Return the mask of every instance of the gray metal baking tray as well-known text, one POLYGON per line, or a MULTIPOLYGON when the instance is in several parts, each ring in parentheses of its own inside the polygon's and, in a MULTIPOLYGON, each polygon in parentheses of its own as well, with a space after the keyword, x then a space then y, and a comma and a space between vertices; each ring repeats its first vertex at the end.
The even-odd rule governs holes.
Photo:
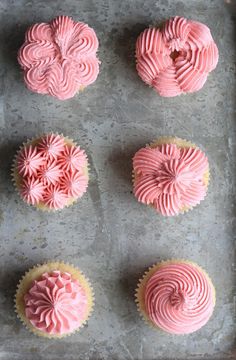
POLYGON ((0 118, 0 295, 0 360, 57 360, 61 358, 68 360, 133 359, 137 360, 172 359, 236 359, 235 332, 235 282, 236 168, 236 71, 235 2, 231 0, 187 0, 183 1, 153 0, 63 0, 0 0, 1 53, 0 68, 1 79, 0 118), (24 86, 21 72, 16 60, 17 51, 23 40, 25 31, 30 24, 49 20, 59 14, 65 14, 87 23, 94 28, 100 41, 99 55, 101 62, 100 74, 96 82, 75 98, 64 102, 29 92, 24 86), (135 70, 134 49, 136 37, 148 25, 158 23, 173 15, 180 15, 200 21, 208 25, 219 48, 220 57, 219 63, 202 90, 194 94, 167 99, 158 96, 140 80, 135 70), (164 218, 156 215, 154 211, 138 203, 131 193, 131 159, 137 149, 159 135, 175 135, 196 142, 208 155, 211 169, 211 178, 208 196, 200 206, 185 215, 174 218, 164 218), (17 282, 22 274, 30 267, 48 259, 61 259, 79 266, 91 280, 96 294, 96 304, 94 313, 87 327, 77 334, 60 341, 48 341, 30 334, 16 318, 13 307, 13 298, 17 282), (23 204, 14 190, 10 177, 11 162, 17 148, 25 139, 50 130, 61 132, 75 139, 88 152, 91 170, 88 193, 80 202, 64 211, 54 214, 41 213, 23 204), (217 293, 217 301, 214 314, 206 326, 196 333, 186 336, 171 336, 154 330, 146 326, 137 313, 134 301, 134 291, 138 279, 147 267, 160 260, 177 257, 193 260, 207 270, 215 285, 217 293))

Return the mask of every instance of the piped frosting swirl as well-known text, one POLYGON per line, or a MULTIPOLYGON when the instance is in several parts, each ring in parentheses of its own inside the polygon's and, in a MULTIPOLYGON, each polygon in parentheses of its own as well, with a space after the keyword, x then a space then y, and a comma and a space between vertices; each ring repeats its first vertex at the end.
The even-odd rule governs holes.
POLYGON ((33 91, 42 94, 48 94, 62 100, 68 99, 74 96, 80 89, 93 83, 97 78, 99 71, 99 61, 96 56, 98 45, 98 40, 94 30, 87 25, 81 22, 76 22, 67 16, 58 16, 48 24, 44 23, 35 24, 28 29, 25 36, 25 41, 18 53, 18 60, 24 72, 24 79, 27 87, 33 91))
POLYGON ((171 97, 179 95, 183 93, 189 93, 197 91, 201 89, 206 81, 209 73, 214 70, 218 62, 218 49, 207 26, 201 23, 176 16, 168 20, 162 29, 150 28, 146 29, 139 36, 136 43, 136 57, 137 63, 136 67, 139 75, 145 83, 151 86, 162 96, 167 97, 171 97))
POLYGON ((163 144, 154 148, 148 147, 140 149, 135 155, 133 159, 134 181, 134 194, 139 201, 148 205, 151 204, 161 215, 170 216, 176 215, 183 211, 197 205, 205 197, 207 190, 207 186, 203 178, 209 170, 209 166, 207 158, 203 152, 199 149, 194 147, 179 147, 175 144, 163 144))
POLYGON ((38 279, 34 281, 31 287, 24 297, 25 305, 25 313, 26 317, 35 328, 43 332, 54 335, 64 335, 73 332, 81 326, 87 317, 88 309, 88 301, 85 290, 81 285, 78 280, 72 278, 69 273, 55 270, 50 273, 45 273, 38 279))
POLYGON ((173 334, 184 334, 191 333, 199 329, 206 324, 212 314, 215 303, 215 293, 214 288, 210 280, 204 271, 194 264, 186 262, 177 261, 162 263, 155 272, 150 277, 146 283, 144 293, 145 311, 148 317, 155 326, 157 326, 163 330, 173 334))

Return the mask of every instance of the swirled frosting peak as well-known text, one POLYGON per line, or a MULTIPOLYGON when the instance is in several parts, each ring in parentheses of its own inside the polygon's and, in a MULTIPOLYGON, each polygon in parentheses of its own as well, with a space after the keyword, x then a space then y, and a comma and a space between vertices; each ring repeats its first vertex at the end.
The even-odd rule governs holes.
POLYGON ((86 191, 88 184, 88 166, 87 157, 84 151, 71 140, 67 139, 60 135, 51 133, 53 134, 46 134, 25 144, 18 152, 14 166, 13 173, 16 185, 23 200, 29 204, 35 205, 40 208, 48 210, 54 210, 61 209, 70 204, 82 196, 86 191))
POLYGON ((74 96, 80 89, 93 83, 97 78, 99 71, 99 61, 96 56, 98 45, 98 40, 93 29, 81 22, 76 22, 67 16, 59 16, 50 23, 39 23, 30 27, 26 33, 24 43, 20 49, 18 55, 18 61, 24 71, 24 79, 27 87, 33 91, 42 94, 48 94, 62 100, 68 99, 74 96))
POLYGON ((218 62, 218 50, 216 45, 207 26, 199 22, 188 20, 182 17, 177 16, 168 20, 162 29, 150 28, 143 31, 137 39, 136 46, 137 72, 144 82, 151 86, 162 96, 167 97, 171 97, 179 95, 183 93, 189 93, 197 91, 201 89, 206 81, 209 73, 214 70, 218 62))
POLYGON ((140 149, 135 155, 133 161, 133 167, 135 176, 134 183, 134 194, 140 202, 153 205, 155 209, 163 215, 170 216, 177 215, 186 208, 190 208, 198 204, 206 196, 207 187, 204 181, 204 176, 207 172, 209 167, 207 158, 200 149, 191 147, 187 148, 178 148, 176 144, 164 144, 155 148, 148 147, 140 149))
POLYGON ((148 317, 154 324, 163 330, 173 334, 184 334, 191 333, 199 329, 206 324, 212 314, 215 303, 215 297, 214 288, 206 273, 197 266, 191 263, 178 261, 163 263, 153 274, 146 283, 144 296, 145 306, 145 310, 148 317))
POLYGON ((32 286, 24 297, 25 303, 25 315, 34 327, 43 332, 51 334, 63 335, 72 332, 80 327, 84 321, 87 315, 88 303, 85 290, 77 280, 73 279, 69 273, 58 271, 53 271, 50 273, 44 273, 40 279, 34 281, 32 286))

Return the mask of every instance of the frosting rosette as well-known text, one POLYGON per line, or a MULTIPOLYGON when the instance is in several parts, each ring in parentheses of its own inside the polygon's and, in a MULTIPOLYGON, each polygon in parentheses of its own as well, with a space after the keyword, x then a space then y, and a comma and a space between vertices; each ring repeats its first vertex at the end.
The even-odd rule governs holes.
POLYGON ((52 211, 60 209, 70 205, 79 198, 86 192, 88 184, 88 164, 87 157, 84 151, 71 140, 61 135, 50 133, 42 136, 36 139, 30 140, 20 148, 15 158, 13 166, 13 179, 17 189, 22 199, 28 204, 36 206, 38 209, 52 211))
POLYGON ((97 78, 99 71, 99 61, 96 55, 98 48, 98 40, 94 30, 87 25, 81 22, 76 22, 67 16, 58 16, 49 23, 39 23, 35 24, 28 29, 25 35, 25 41, 19 50, 18 55, 18 61, 24 72, 24 77, 25 83, 29 90, 42 94, 48 94, 62 100, 71 98, 81 89, 93 83, 97 78))
POLYGON ((133 159, 134 185, 134 194, 138 201, 155 208, 157 212, 165 216, 174 216, 184 212, 196 206, 206 196, 209 177, 209 168, 208 159, 202 151, 194 145, 184 140, 176 138, 163 138, 148 146, 137 151, 133 159))
POLYGON ((138 309, 146 321, 168 333, 175 334, 186 334, 194 332, 198 330, 208 322, 213 312, 215 304, 215 289, 209 277, 204 270, 197 265, 191 262, 182 260, 172 260, 157 264, 150 268, 139 282, 136 292, 136 300, 138 305, 138 309))
POLYGON ((171 97, 186 93, 191 93, 200 90, 206 81, 209 73, 214 70, 218 62, 218 49, 213 39, 209 28, 205 25, 199 22, 188 20, 182 17, 177 16, 167 20, 162 29, 154 28, 149 28, 143 31, 139 36, 136 43, 136 65, 137 71, 142 80, 156 90, 160 96, 167 97, 171 97))
POLYGON ((82 327, 86 322, 91 312, 93 305, 93 293, 89 282, 79 270, 70 265, 59 262, 52 262, 41 265, 39 265, 28 271, 21 280, 18 286, 15 301, 17 314, 26 326, 37 335, 53 338, 58 337, 63 337, 71 334, 82 327))

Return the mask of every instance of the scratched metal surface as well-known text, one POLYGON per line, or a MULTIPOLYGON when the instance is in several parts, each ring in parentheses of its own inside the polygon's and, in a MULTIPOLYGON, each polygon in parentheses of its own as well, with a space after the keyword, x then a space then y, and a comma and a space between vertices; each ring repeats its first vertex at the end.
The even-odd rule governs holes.
POLYGON ((236 173, 235 74, 235 11, 233 1, 211 0, 192 1, 142 0, 80 0, 51 1, 1 0, 0 5, 1 16, 0 27, 1 47, 0 72, 1 76, 0 119, 0 235, 0 359, 6 360, 109 359, 226 359, 235 358, 234 262, 236 173), (16 53, 23 40, 25 30, 30 24, 49 20, 59 14, 67 14, 87 23, 95 29, 100 42, 99 56, 102 63, 99 77, 96 83, 75 98, 64 102, 29 92, 24 86, 20 69, 16 61, 16 53), (145 27, 177 14, 206 23, 210 28, 221 53, 218 67, 210 76, 203 90, 195 94, 169 99, 160 98, 140 80, 135 70, 134 47, 136 37, 145 27), (194 141, 208 154, 211 168, 211 181, 208 196, 200 206, 186 215, 167 219, 156 215, 152 210, 139 204, 131 193, 131 158, 137 149, 159 135, 175 135, 194 141), (60 259, 71 262, 81 268, 92 281, 96 296, 96 307, 88 326, 75 335, 60 341, 48 341, 31 335, 16 318, 13 308, 13 297, 18 279, 30 266, 48 259, 60 259), (13 156, 18 146, 29 137, 51 130, 61 132, 77 140, 90 156, 91 178, 88 192, 78 204, 54 215, 41 213, 23 204, 14 190, 10 178, 10 167, 13 156), (191 259, 206 269, 213 280, 217 291, 217 301, 214 315, 205 327, 192 335, 180 337, 170 336, 147 327, 137 313, 133 296, 137 281, 145 269, 154 262, 173 257, 191 259))

